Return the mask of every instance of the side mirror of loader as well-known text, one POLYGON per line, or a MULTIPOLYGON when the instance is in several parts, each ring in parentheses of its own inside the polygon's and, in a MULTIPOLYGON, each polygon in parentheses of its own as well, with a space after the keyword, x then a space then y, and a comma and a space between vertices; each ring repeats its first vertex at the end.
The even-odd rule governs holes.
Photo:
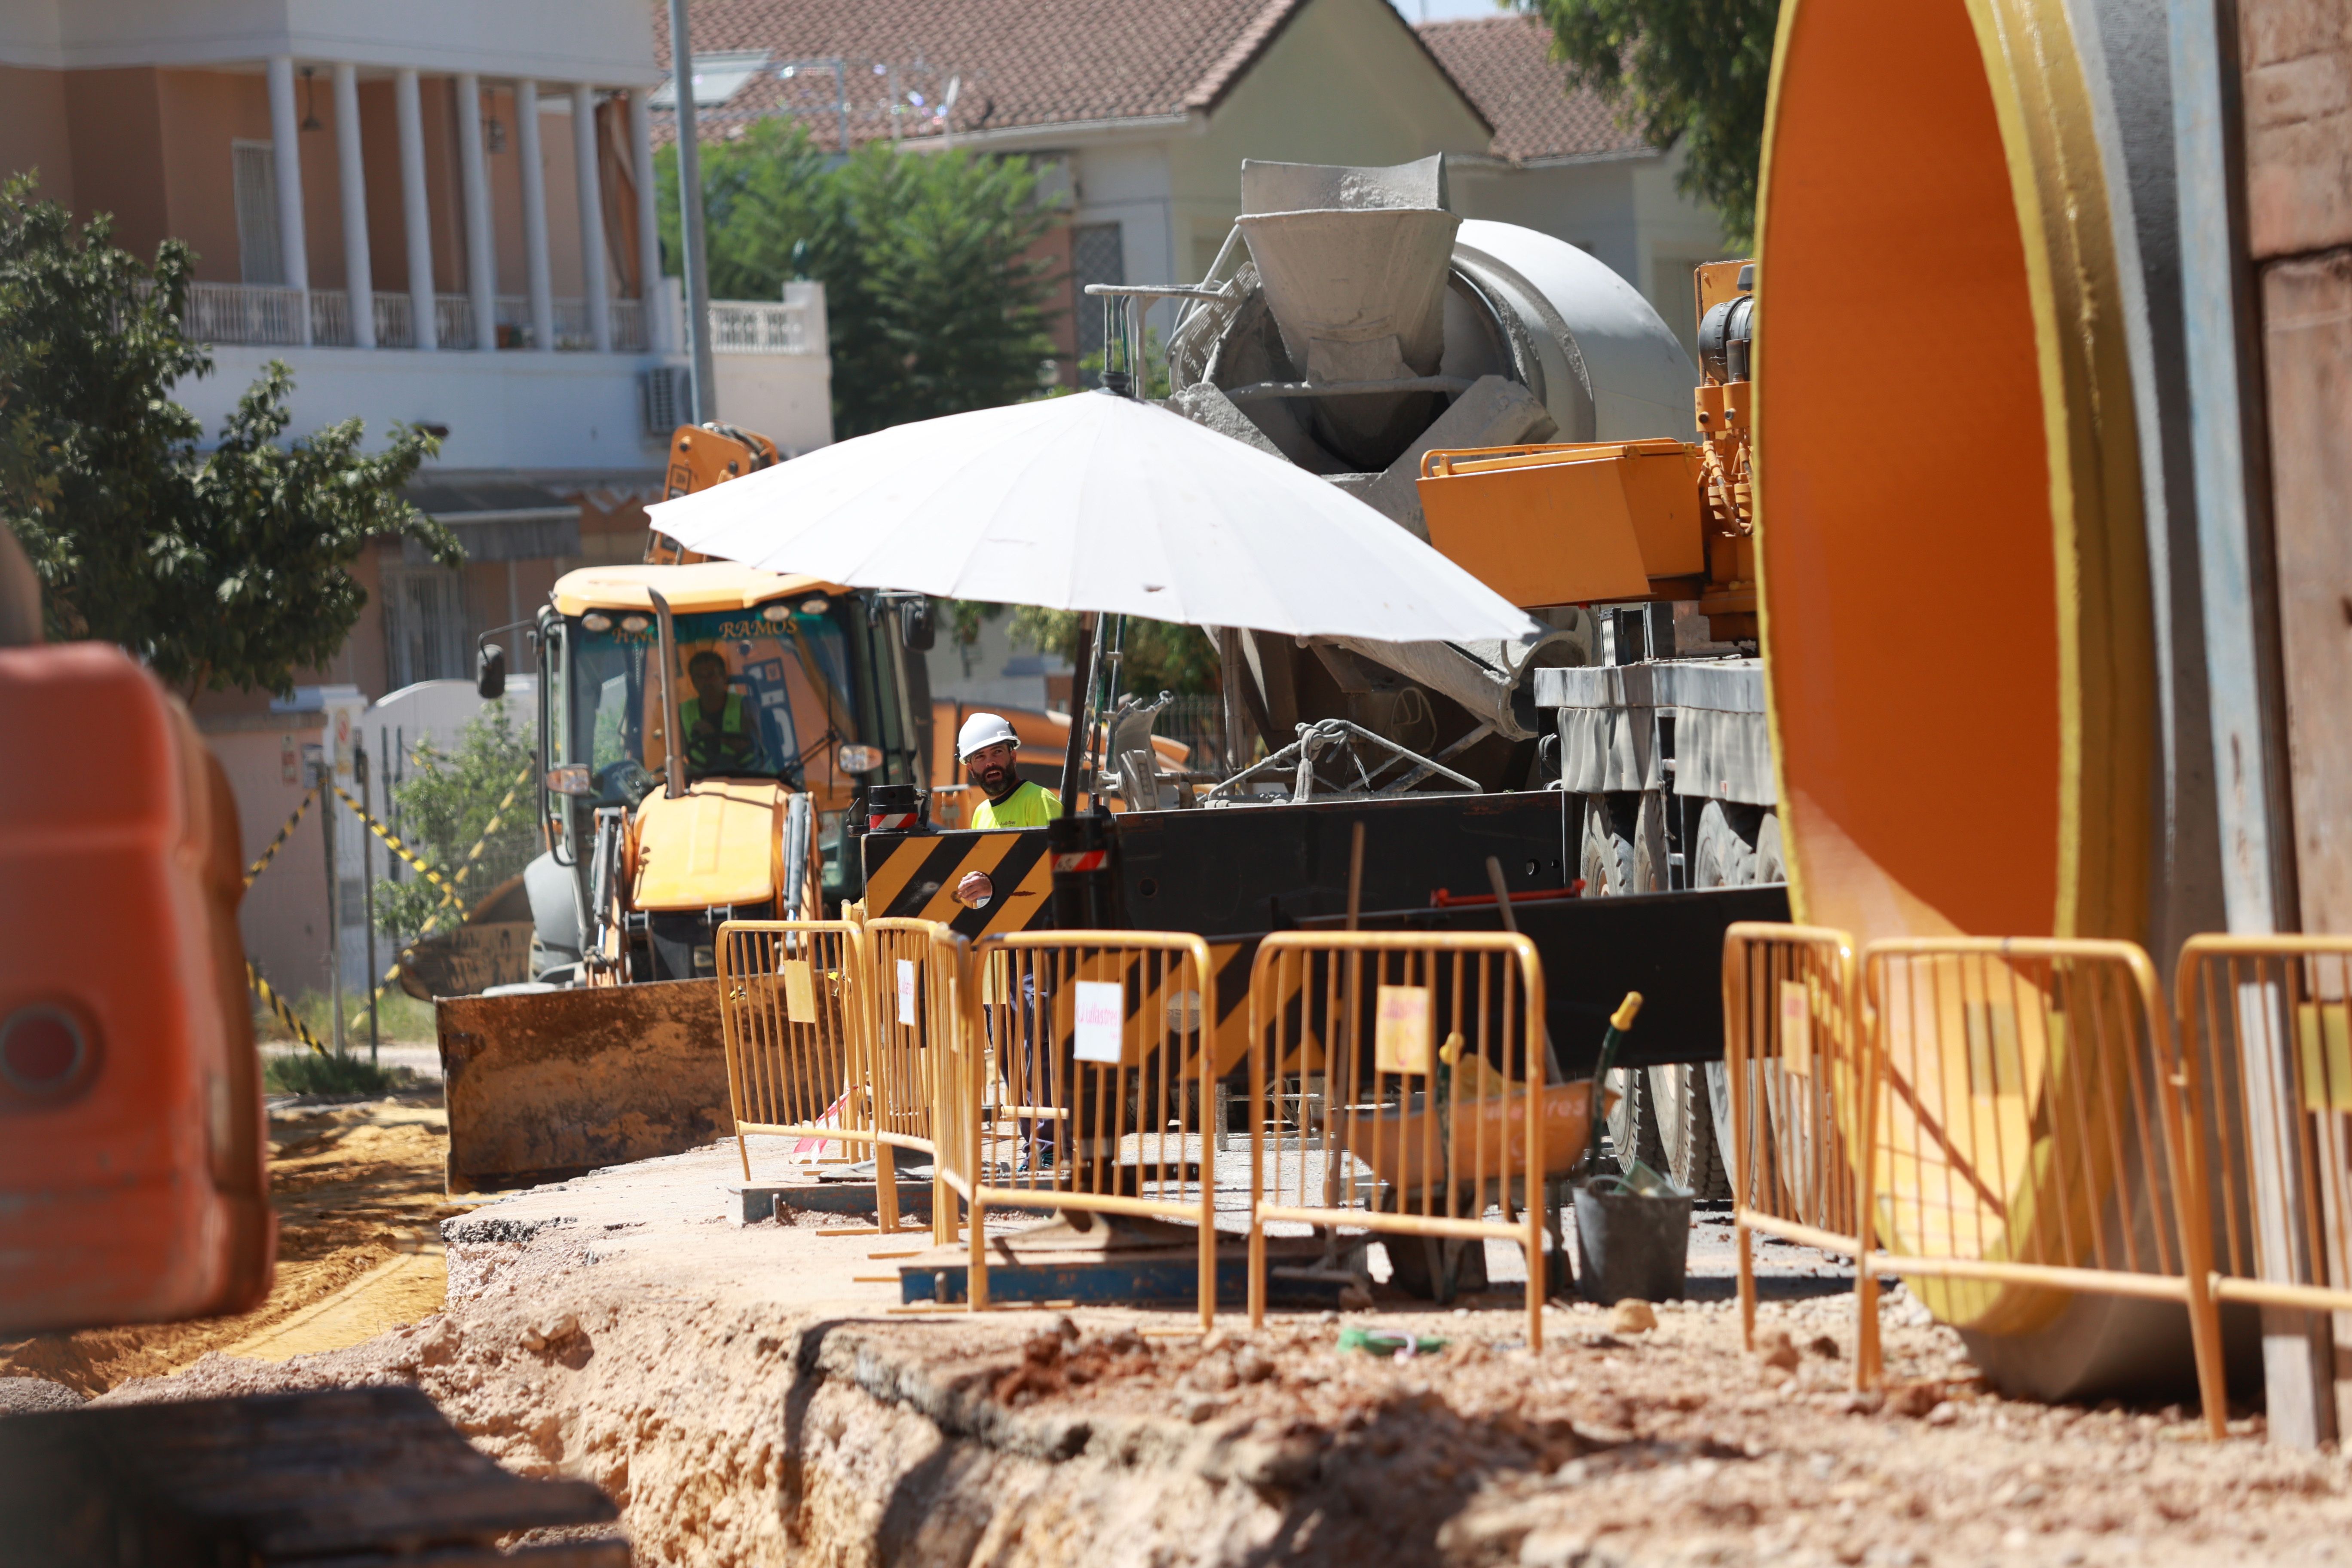
POLYGON ((936 637, 935 617, 931 601, 928 595, 902 599, 898 606, 899 630, 903 644, 910 652, 928 652, 934 647, 936 637))
POLYGON ((478 695, 486 700, 502 698, 506 679, 506 655, 502 646, 495 644, 484 644, 478 648, 477 683, 478 695))

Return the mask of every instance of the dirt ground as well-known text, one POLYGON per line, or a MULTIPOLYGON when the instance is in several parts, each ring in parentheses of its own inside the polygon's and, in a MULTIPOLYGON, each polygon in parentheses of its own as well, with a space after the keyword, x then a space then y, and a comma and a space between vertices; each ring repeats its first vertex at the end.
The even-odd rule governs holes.
POLYGON ((247 1315, 185 1323, 108 1329, 0 1342, 0 1377, 36 1375, 94 1395, 131 1378, 163 1376, 215 1351, 271 1358, 351 1343, 441 1310, 446 1279, 437 1226, 441 1219, 464 1211, 443 1198, 446 1121, 436 1081, 376 1101, 342 1104, 274 1104, 269 1120, 272 1194, 280 1223, 275 1283, 264 1306, 247 1315))
MULTIPOLYGON (((447 1310, 356 1345, 272 1363, 212 1354, 177 1375, 122 1384, 110 1403, 383 1380, 416 1384, 486 1452, 525 1473, 586 1476, 614 1496, 640 1563, 1131 1564, 1388 1562, 1657 1568, 1705 1563, 1898 1564, 2315 1563, 2352 1561, 2352 1461, 2267 1447, 2251 1416, 2215 1444, 2179 1408, 2045 1406, 1993 1396, 1973 1376, 1957 1338, 1898 1289, 1884 1304, 1889 1396, 1851 1395, 1852 1301, 1803 1279, 1762 1310, 1768 1357, 1744 1351, 1729 1301, 1668 1302, 1641 1329, 1582 1303, 1548 1309, 1545 1349, 1531 1352, 1514 1290, 1447 1310, 1382 1297, 1368 1313, 1282 1315, 1254 1335, 1234 1314, 1204 1343, 1181 1313, 1110 1310, 898 1314, 887 1259, 909 1242, 803 1225, 728 1223, 730 1145, 593 1176, 482 1208, 450 1226, 447 1310), (1444 1348, 1402 1360, 1339 1347, 1358 1326, 1444 1339, 1444 1348)), ((1693 1288, 1719 1296, 1727 1281, 1706 1272, 1693 1288)))

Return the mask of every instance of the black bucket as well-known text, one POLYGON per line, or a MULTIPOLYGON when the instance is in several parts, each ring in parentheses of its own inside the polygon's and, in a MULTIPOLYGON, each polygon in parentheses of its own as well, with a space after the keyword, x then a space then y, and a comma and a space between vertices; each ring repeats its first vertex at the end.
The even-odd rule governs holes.
POLYGON ((1588 1299, 1606 1305, 1629 1297, 1654 1302, 1679 1298, 1685 1293, 1688 1242, 1694 1195, 1688 1193, 1639 1194, 1616 1176, 1603 1176, 1574 1188, 1580 1290, 1588 1299))

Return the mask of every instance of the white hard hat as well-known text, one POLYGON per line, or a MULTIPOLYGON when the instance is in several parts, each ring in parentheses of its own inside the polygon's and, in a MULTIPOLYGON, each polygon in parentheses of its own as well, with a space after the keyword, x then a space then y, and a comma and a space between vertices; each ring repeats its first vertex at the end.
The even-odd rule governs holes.
POLYGON ((1018 746, 1018 736, 1011 724, 1000 715, 987 712, 974 712, 967 718, 960 730, 957 742, 957 756, 960 761, 968 759, 977 752, 1000 743, 1010 743, 1018 746))

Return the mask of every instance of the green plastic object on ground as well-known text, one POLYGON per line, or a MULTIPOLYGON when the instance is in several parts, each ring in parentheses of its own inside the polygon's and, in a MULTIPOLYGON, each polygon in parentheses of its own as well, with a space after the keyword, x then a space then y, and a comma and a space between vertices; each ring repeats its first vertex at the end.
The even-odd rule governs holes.
POLYGON ((1437 1353, 1447 1348, 1449 1342, 1441 1337, 1395 1334, 1357 1327, 1342 1329, 1338 1341, 1338 1348, 1342 1351, 1360 1351, 1370 1354, 1393 1357, 1400 1355, 1418 1356, 1437 1353))

